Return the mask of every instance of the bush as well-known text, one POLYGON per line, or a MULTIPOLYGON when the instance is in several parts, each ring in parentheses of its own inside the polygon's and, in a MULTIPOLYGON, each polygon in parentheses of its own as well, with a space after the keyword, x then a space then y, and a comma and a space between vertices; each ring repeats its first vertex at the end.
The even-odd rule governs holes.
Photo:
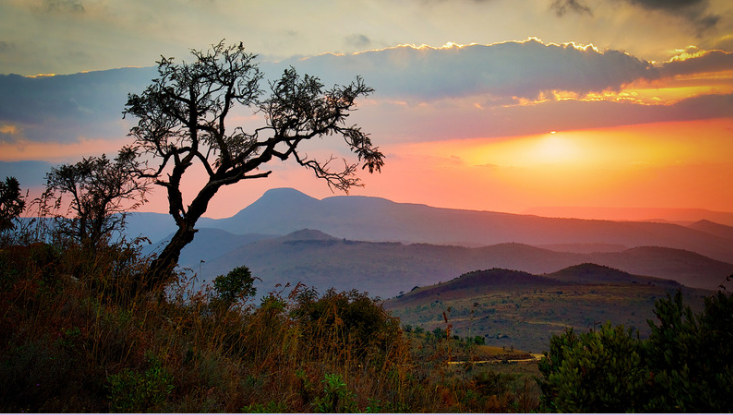
POLYGON ((541 385, 543 394, 542 403, 548 410, 556 410, 562 412, 624 412, 629 408, 637 408, 648 373, 641 365, 641 343, 633 334, 631 329, 627 330, 622 326, 612 327, 608 322, 598 330, 578 335, 573 329, 567 329, 562 335, 551 337, 550 350, 540 362, 539 367, 546 380, 541 385))
POLYGON ((108 376, 110 407, 110 412, 122 412, 126 413, 135 412, 145 412, 155 409, 159 410, 173 389, 173 378, 156 357, 150 357, 149 362, 150 366, 143 374, 127 369, 118 374, 108 376))
POLYGON ((728 412, 733 405, 733 295, 720 292, 706 300, 704 312, 695 316, 689 307, 683 306, 681 290, 674 296, 656 301, 654 312, 660 323, 649 322, 652 332, 647 340, 641 342, 633 330, 607 324, 599 330, 578 335, 571 329, 551 338, 549 350, 538 365, 543 377, 541 383, 543 409, 550 411, 573 412, 728 412))
POLYGON ((729 412, 733 406, 733 296, 722 292, 705 299, 705 310, 699 315, 694 315, 689 307, 683 306, 681 293, 678 291, 674 298, 657 301, 655 313, 659 321, 658 326, 649 320, 652 332, 645 346, 646 357, 652 379, 651 398, 646 409, 656 412, 729 412))
POLYGON ((214 285, 215 296, 211 301, 213 307, 223 309, 228 309, 238 300, 253 297, 256 293, 256 288, 253 287, 254 280, 249 269, 245 266, 235 268, 226 275, 220 275, 215 278, 214 285))

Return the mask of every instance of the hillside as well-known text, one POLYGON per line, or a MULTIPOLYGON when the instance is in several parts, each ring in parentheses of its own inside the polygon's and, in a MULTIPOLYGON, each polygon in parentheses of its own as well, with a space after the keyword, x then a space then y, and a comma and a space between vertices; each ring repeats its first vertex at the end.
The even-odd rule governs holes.
MULTIPOLYGON (((182 250, 179 260, 179 267, 183 268, 188 267, 194 267, 197 271, 201 261, 206 262, 219 257, 233 249, 258 241, 275 237, 275 235, 251 234, 237 235, 220 229, 202 228, 198 230, 193 241, 182 250)), ((164 247, 164 242, 168 241, 172 236, 172 232, 156 244, 145 246, 143 253, 146 254, 161 252, 164 247)))
POLYGON ((211 260, 202 265, 200 279, 211 280, 218 275, 223 275, 235 267, 245 265, 262 281, 258 283, 259 292, 264 293, 274 288, 276 284, 296 284, 300 282, 323 290, 333 287, 339 290, 357 289, 383 298, 395 296, 401 291, 408 292, 416 286, 425 286, 447 281, 472 270, 496 268, 511 269, 534 274, 551 273, 564 268, 589 262, 619 269, 629 273, 674 280, 692 287, 714 289, 733 272, 733 265, 714 260, 691 252, 666 248, 634 248, 620 252, 583 254, 557 252, 521 244, 500 244, 477 248, 438 245, 356 241, 336 238, 318 231, 301 231, 282 237, 253 242, 211 260))
POLYGON ((707 220, 701 220, 691 224, 687 226, 690 228, 733 241, 733 226, 729 226, 717 223, 707 220))
POLYGON ((429 331, 446 325, 443 315, 444 311, 454 334, 461 336, 484 336, 487 346, 512 347, 533 352, 544 350, 551 335, 562 331, 566 327, 587 330, 607 321, 639 329, 643 338, 649 334, 647 319, 653 319, 654 302, 681 287, 686 302, 696 310, 702 309, 704 296, 710 295, 711 291, 687 288, 671 281, 643 277, 607 267, 587 263, 566 268, 550 274, 539 275, 497 268, 467 273, 449 281, 416 289, 402 295, 384 301, 384 306, 408 325, 422 328, 429 331))
POLYGON ((223 229, 232 233, 285 234, 306 228, 316 229, 339 238, 369 241, 397 241, 407 243, 425 243, 445 245, 481 246, 512 242, 533 245, 560 244, 610 244, 628 247, 649 246, 661 246, 692 251, 722 261, 733 262, 733 246, 728 240, 687 227, 666 223, 632 222, 550 218, 494 212, 435 208, 423 205, 397 203, 381 198, 355 196, 336 196, 318 200, 293 189, 274 189, 268 191, 257 201, 230 218, 217 220, 208 219, 199 226, 223 229))
MULTIPOLYGON (((209 228, 222 230, 235 235, 257 234, 268 235, 283 235, 303 229, 316 229, 335 237, 361 241, 419 243, 476 247, 506 243, 518 243, 549 248, 554 250, 580 253, 609 252, 643 246, 659 246, 690 251, 724 262, 733 263, 733 244, 718 231, 712 232, 707 228, 687 227, 669 223, 629 222, 617 222, 605 220, 564 219, 493 212, 434 208, 428 206, 393 202, 382 198, 354 196, 336 196, 318 200, 293 189, 270 189, 261 198, 232 217, 224 219, 202 218, 196 226, 200 229, 209 228)), ((166 215, 147 213, 135 213, 129 217, 127 234, 132 237, 144 234, 156 243, 175 230, 172 220, 166 215)), ((218 252, 224 254, 240 247, 211 240, 218 252)))

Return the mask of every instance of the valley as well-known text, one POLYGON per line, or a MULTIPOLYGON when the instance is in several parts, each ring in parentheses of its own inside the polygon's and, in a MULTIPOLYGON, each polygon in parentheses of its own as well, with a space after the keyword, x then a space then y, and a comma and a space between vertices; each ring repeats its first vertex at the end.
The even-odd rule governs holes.
MULTIPOLYGON (((384 300, 384 305, 407 326, 429 331, 450 325, 455 335, 462 337, 482 336, 488 346, 536 352, 544 350, 551 335, 569 327, 587 331, 607 321, 639 329, 641 336, 646 336, 655 301, 681 289, 692 309, 701 309, 704 298, 722 285, 731 288, 725 277, 733 274, 733 228, 706 220, 683 225, 657 222, 631 222, 546 218, 537 216, 431 208, 423 205, 401 204, 378 198, 338 196, 319 200, 292 189, 274 189, 230 219, 203 219, 195 240, 182 251, 179 265, 195 282, 194 291, 236 267, 247 266, 257 278, 255 284, 259 298, 273 291, 285 292, 299 283, 323 293, 331 287, 339 291, 356 290, 384 300)), ((146 228, 160 235, 165 228, 163 218, 146 218, 139 227, 132 220, 132 232, 146 228)), ((162 246, 163 240, 147 248, 150 253, 162 246)))

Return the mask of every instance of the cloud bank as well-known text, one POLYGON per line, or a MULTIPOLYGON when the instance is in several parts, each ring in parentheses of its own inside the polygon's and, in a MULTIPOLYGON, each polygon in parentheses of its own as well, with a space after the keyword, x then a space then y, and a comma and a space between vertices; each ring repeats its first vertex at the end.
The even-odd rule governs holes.
POLYGON ((544 44, 535 38, 522 42, 507 42, 490 45, 448 46, 441 48, 404 46, 350 55, 323 55, 306 59, 285 61, 284 64, 292 65, 307 73, 320 74, 323 79, 346 82, 345 74, 360 74, 379 91, 390 96, 428 100, 459 97, 471 95, 487 95, 503 101, 514 98, 534 99, 553 91, 567 91, 580 95, 607 90, 619 90, 623 85, 641 79, 654 80, 660 76, 650 63, 615 50, 599 51, 590 46, 544 44))
MULTIPOLYGON (((617 50, 600 51, 590 46, 547 44, 535 39, 520 42, 506 42, 489 45, 447 46, 443 48, 403 46, 348 55, 329 54, 260 64, 268 79, 275 79, 284 68, 293 65, 299 72, 319 76, 327 85, 348 83, 358 74, 377 91, 360 108, 354 119, 366 128, 393 141, 415 141, 462 137, 523 135, 558 129, 580 129, 664 121, 725 117, 733 114, 731 95, 707 94, 664 105, 642 105, 632 102, 589 102, 581 99, 587 95, 622 90, 625 86, 637 82, 663 82, 676 76, 725 71, 733 66, 733 53, 714 51, 689 54, 658 66, 617 50), (556 92, 570 93, 575 99, 557 100, 556 92)), ((92 139, 120 140, 125 138, 133 120, 121 120, 127 93, 141 92, 156 74, 155 68, 127 68, 62 76, 28 78, 15 75, 0 75, 0 146, 31 142, 77 143, 92 139)))

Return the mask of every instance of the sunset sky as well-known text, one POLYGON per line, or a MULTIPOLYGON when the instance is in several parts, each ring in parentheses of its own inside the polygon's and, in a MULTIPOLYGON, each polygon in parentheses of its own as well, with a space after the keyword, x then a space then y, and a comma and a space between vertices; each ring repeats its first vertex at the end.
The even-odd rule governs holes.
MULTIPOLYGON (((155 75, 155 62, 162 55, 190 62, 189 49, 204 49, 225 39, 259 55, 260 67, 271 80, 289 66, 318 77, 327 85, 347 83, 360 74, 376 93, 359 102, 358 111, 348 119, 362 127, 387 156, 382 174, 359 173, 366 187, 354 189, 351 194, 384 197, 395 201, 443 207, 520 213, 538 206, 688 208, 733 212, 733 3, 729 0, 439 0, 385 1, 332 0, 310 1, 136 0, 0 0, 0 178, 15 175, 23 187, 37 193, 50 166, 77 162, 84 156, 112 155, 132 139, 126 135, 134 120, 121 118, 127 93, 140 93, 155 75)), ((230 217, 271 188, 292 187, 319 199, 333 195, 326 184, 292 162, 273 164, 271 178, 245 181, 219 191, 206 216, 230 217)), ((343 142, 332 136, 308 145, 309 154, 348 156, 343 142)), ((143 211, 166 212, 164 192, 157 188, 143 211)), ((259 116, 243 110, 233 120, 251 130, 263 124, 259 116)), ((203 179, 189 177, 192 188, 203 179)))

